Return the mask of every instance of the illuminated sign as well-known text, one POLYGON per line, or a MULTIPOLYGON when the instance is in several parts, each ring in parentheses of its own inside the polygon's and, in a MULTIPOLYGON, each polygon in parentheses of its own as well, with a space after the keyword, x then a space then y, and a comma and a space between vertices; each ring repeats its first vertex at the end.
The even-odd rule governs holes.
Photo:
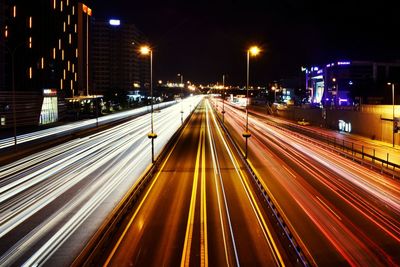
POLYGON ((57 90, 55 89, 43 89, 43 95, 46 96, 57 96, 57 90))
POLYGON ((110 19, 109 22, 110 25, 115 26, 120 26, 120 20, 114 19, 110 19))
POLYGON ((349 123, 344 122, 346 121, 340 120, 339 121, 339 130, 342 131, 347 132, 351 132, 352 128, 351 130, 351 125, 350 121, 349 123))

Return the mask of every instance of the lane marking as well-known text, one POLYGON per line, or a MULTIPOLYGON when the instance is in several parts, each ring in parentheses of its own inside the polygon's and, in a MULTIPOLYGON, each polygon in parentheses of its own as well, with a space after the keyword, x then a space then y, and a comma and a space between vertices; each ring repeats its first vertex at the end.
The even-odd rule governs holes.
POLYGON ((290 174, 295 178, 296 178, 296 175, 289 170, 286 166, 282 164, 282 167, 290 174))
POLYGON ((266 240, 271 249, 274 258, 276 262, 281 266, 285 266, 281 255, 265 221, 262 215, 259 207, 253 195, 247 182, 244 178, 245 177, 237 161, 236 157, 232 153, 230 148, 226 142, 216 121, 214 114, 212 113, 213 120, 217 130, 224 145, 239 177, 254 212, 262 230, 266 240))
POLYGON ((200 244, 201 246, 201 265, 199 266, 208 266, 208 246, 207 225, 207 215, 206 194, 206 189, 205 156, 205 139, 203 136, 202 143, 202 162, 201 183, 201 215, 200 213, 201 219, 201 230, 200 228, 201 234, 200 244))
MULTIPOLYGON (((178 143, 189 124, 190 123, 187 123, 184 128, 181 132, 177 140, 171 150, 168 154, 162 165, 153 180, 150 186, 132 217, 131 218, 125 228, 111 252, 107 258, 107 259, 103 265, 104 267, 109 265, 116 251, 122 242, 122 241, 127 233, 133 222, 140 210, 151 191, 161 173, 169 159, 171 155, 174 151, 178 143)), ((193 121, 193 117, 189 119, 193 121)))
MULTIPOLYGON (((225 212, 227 217, 229 228, 229 232, 231 236, 232 243, 234 251, 235 258, 237 266, 240 266, 240 262, 239 262, 235 239, 234 236, 228 207, 224 188, 217 154, 216 153, 215 143, 213 140, 213 135, 210 129, 209 118, 208 112, 206 113, 207 123, 208 136, 211 153, 213 161, 214 171, 214 180, 216 188, 219 212, 220 222, 222 230, 223 240, 224 245, 225 255, 227 266, 230 266, 227 243, 226 239, 224 223, 223 222, 222 209, 220 196, 222 190, 223 201, 224 199, 225 212), (220 180, 221 192, 217 181, 218 176, 220 180)), ((207 110, 208 111, 208 106, 206 106, 207 110)))
POLYGON ((190 260, 190 253, 193 235, 193 231, 194 217, 196 201, 198 181, 200 162, 200 158, 202 145, 203 133, 204 129, 203 128, 203 120, 201 126, 199 139, 197 152, 196 159, 194 175, 194 180, 193 184, 188 218, 186 231, 183 251, 180 265, 181 267, 185 266, 189 266, 190 260))
POLYGON ((317 196, 315 197, 329 210, 341 221, 342 220, 340 216, 335 212, 334 212, 332 208, 331 208, 321 199, 317 196))

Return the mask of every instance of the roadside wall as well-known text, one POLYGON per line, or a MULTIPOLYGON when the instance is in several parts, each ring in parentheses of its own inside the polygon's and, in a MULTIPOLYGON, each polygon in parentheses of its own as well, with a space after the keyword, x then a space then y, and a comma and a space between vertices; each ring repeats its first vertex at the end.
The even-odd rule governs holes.
MULTIPOLYGON (((280 117, 296 121, 302 118, 306 119, 314 125, 329 128, 335 130, 339 130, 338 125, 339 119, 351 124, 353 133, 361 135, 365 137, 382 141, 392 143, 392 114, 393 110, 391 105, 364 105, 358 110, 334 109, 326 109, 326 119, 323 118, 323 110, 318 108, 312 108, 290 107, 286 109, 277 110, 276 114, 280 117)), ((395 106, 395 117, 400 117, 400 106, 395 106)), ((400 145, 400 133, 395 134, 395 143, 400 145)))

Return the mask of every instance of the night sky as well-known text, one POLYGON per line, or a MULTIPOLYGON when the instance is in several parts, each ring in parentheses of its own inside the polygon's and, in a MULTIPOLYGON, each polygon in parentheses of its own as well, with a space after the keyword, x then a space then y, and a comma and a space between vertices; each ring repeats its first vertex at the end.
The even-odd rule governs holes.
POLYGON ((112 1, 92 1, 95 18, 120 18, 122 23, 126 21, 133 23, 147 36, 154 49, 154 64, 155 80, 178 80, 177 73, 182 73, 185 79, 200 83, 210 83, 221 82, 223 73, 227 75, 227 83, 241 85, 245 84, 246 70, 246 50, 249 45, 256 44, 260 45, 264 51, 261 56, 251 59, 251 85, 263 85, 275 79, 288 78, 300 75, 300 67, 329 63, 338 60, 400 60, 400 22, 398 10, 393 2, 383 0, 377 1, 321 1, 293 0, 257 1, 253 0, 197 1, 150 1, 114 0, 112 1))

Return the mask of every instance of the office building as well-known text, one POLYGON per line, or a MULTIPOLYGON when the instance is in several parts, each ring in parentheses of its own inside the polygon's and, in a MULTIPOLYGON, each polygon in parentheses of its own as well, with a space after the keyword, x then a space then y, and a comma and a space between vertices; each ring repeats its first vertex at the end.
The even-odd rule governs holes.
POLYGON ((92 58, 93 72, 93 83, 94 89, 97 94, 107 95, 137 90, 148 86, 149 82, 149 58, 140 56, 138 52, 140 45, 146 43, 146 41, 143 35, 134 24, 126 23, 116 19, 111 19, 107 21, 95 20, 93 26, 93 54, 92 58))
POLYGON ((87 82, 82 82, 87 76, 86 66, 87 57, 85 38, 87 27, 82 26, 91 15, 91 9, 75 0, 39 0, 35 1, 13 0, 7 0, 4 25, 5 33, 5 42, 7 49, 4 90, 0 92, 0 105, 7 108, 0 110, 7 124, 2 127, 10 127, 12 123, 12 104, 13 87, 15 91, 15 101, 17 125, 34 125, 51 123, 60 119, 65 112, 64 98, 70 97, 87 92, 87 82), (77 46, 83 41, 85 45, 77 46))
POLYGON ((400 82, 400 62, 383 62, 361 61, 338 61, 321 66, 323 67, 314 66, 309 69, 303 69, 306 76, 306 89, 310 91, 311 103, 336 106, 347 106, 361 103, 378 104, 388 104, 391 100, 390 90, 386 83, 393 82, 397 83, 400 82))

